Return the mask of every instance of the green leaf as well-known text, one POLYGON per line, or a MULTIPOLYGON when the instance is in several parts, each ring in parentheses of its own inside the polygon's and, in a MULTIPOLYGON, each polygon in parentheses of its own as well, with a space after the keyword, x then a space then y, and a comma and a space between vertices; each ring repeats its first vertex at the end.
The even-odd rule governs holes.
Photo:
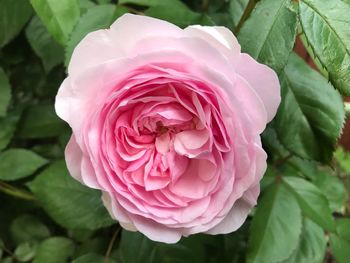
POLYGON ((309 54, 317 69, 325 78, 329 79, 329 75, 327 71, 323 66, 317 57, 316 57, 312 48, 308 43, 304 33, 302 33, 301 28, 300 26, 300 33, 299 37, 308 54, 309 54))
POLYGON ((287 187, 296 198, 298 200, 299 204, 302 209, 304 214, 312 220, 323 228, 330 231, 335 231, 335 227, 334 222, 331 210, 328 201, 321 191, 314 185, 308 181, 304 179, 296 177, 290 176, 283 177, 283 181, 287 187))
POLYGON ((36 12, 47 28, 56 41, 62 45, 66 44, 72 31, 80 16, 79 1, 77 0, 30 0, 31 3, 36 12))
POLYGON ((53 105, 49 104, 38 104, 27 108, 23 115, 23 118, 20 124, 20 128, 18 133, 19 137, 24 138, 43 138, 54 137, 59 135, 68 129, 67 125, 56 115, 53 105), (37 117, 40 116, 40 118, 37 117))
POLYGON ((229 5, 229 12, 232 19, 235 27, 237 26, 242 16, 247 5, 249 1, 250 0, 230 0, 229 5))
POLYGON ((346 95, 350 95, 350 40, 349 35, 350 15, 350 6, 342 1, 338 0, 327 1, 321 0, 303 0, 299 2, 300 21, 302 28, 308 42, 312 48, 316 56, 329 73, 329 79, 334 86, 342 93, 346 95))
POLYGON ((50 236, 50 232, 48 228, 40 221, 35 217, 31 215, 22 215, 18 217, 11 223, 10 229, 11 237, 15 244, 18 244, 26 242, 40 241, 50 236))
POLYGON ((116 5, 109 5, 98 5, 91 8, 82 16, 73 31, 70 39, 67 44, 65 51, 65 64, 68 65, 72 54, 74 49, 79 42, 90 32, 100 29, 108 28, 113 21, 113 14, 116 9, 116 5))
POLYGON ((3 259, 2 259, 1 263, 13 263, 13 258, 9 256, 7 257, 6 257, 3 259))
POLYGON ((145 15, 156 18, 164 20, 177 25, 180 27, 184 27, 188 26, 192 24, 199 24, 201 20, 202 16, 201 14, 193 11, 189 9, 186 5, 180 4, 176 2, 172 2, 168 4, 164 3, 162 5, 158 5, 152 6, 145 11, 145 15))
POLYGON ((344 150, 343 148, 339 147, 338 147, 334 154, 334 157, 336 161, 337 161, 340 166, 345 172, 350 174, 350 153, 344 150))
POLYGON ((303 60, 293 53, 289 59, 288 63, 280 76, 282 91, 282 100, 275 121, 275 126, 279 140, 287 149, 303 158, 311 159, 324 162, 329 162, 332 157, 332 152, 337 139, 341 132, 345 115, 343 103, 342 99, 338 92, 318 73, 310 68, 303 60))
POLYGON ((336 221, 337 229, 337 233, 335 234, 331 234, 330 236, 330 240, 331 248, 335 257, 336 258, 338 263, 348 263, 350 256, 350 219, 346 218, 347 219, 340 219, 336 221))
POLYGON ((97 0, 98 4, 107 4, 111 2, 111 0, 97 0))
POLYGON ((80 8, 80 13, 81 15, 85 14, 88 10, 89 9, 97 5, 96 4, 96 3, 90 0, 79 0, 80 8))
POLYGON ((248 248, 247 261, 249 263, 274 263, 282 261, 290 257, 294 249, 297 247, 302 228, 302 220, 301 211, 295 198, 286 188, 282 183, 276 183, 266 189, 261 199, 258 203, 257 209, 252 221, 250 232, 250 244, 248 248))
POLYGON ((322 263, 325 257, 327 241, 323 230, 316 224, 312 220, 304 219, 303 231, 301 235, 298 247, 290 258, 281 263, 322 263))
POLYGON ((342 181, 340 180, 335 176, 331 174, 324 171, 319 171, 316 176, 314 182, 314 183, 321 191, 327 198, 329 202, 329 205, 332 211, 338 211, 340 212, 345 207, 346 195, 346 189, 342 181))
POLYGON ((20 116, 19 115, 18 113, 12 112, 8 114, 6 115, 8 116, 1 118, 0 119, 0 128, 1 126, 0 133, 0 151, 7 147, 7 146, 11 140, 16 129, 16 126, 20 116))
POLYGON ((338 219, 336 222, 336 226, 338 236, 350 242, 350 219, 348 218, 344 218, 342 219, 338 219))
POLYGON ((50 238, 45 240, 38 246, 36 255, 33 261, 33 263, 66 263, 68 258, 72 256, 74 252, 74 243, 69 239, 62 237, 52 237, 50 238))
POLYGON ((238 38, 242 47, 242 51, 248 53, 260 62, 266 64, 272 68, 277 72, 281 71, 287 62, 289 55, 293 48, 296 34, 297 24, 297 20, 296 13, 293 8, 290 0, 261 0, 243 26, 239 33, 238 38))
POLYGON ((89 253, 101 254, 105 254, 107 248, 110 241, 109 238, 105 237, 98 237, 92 238, 90 237, 77 248, 75 255, 78 257, 78 256, 82 256, 89 253))
POLYGON ((21 243, 16 249, 15 248, 14 255, 18 261, 23 262, 27 262, 31 260, 35 256, 38 244, 35 242, 23 242, 25 243, 21 243))
POLYGON ((11 87, 8 79, 5 73, 1 67, 0 68, 0 117, 2 117, 6 115, 7 109, 11 99, 11 87))
POLYGON ((118 3, 119 4, 133 4, 143 6, 148 6, 153 7, 151 6, 169 5, 187 6, 178 0, 119 0, 118 3))
POLYGON ((54 67, 62 62, 63 62, 63 54, 64 56, 63 48, 58 44, 53 39, 49 33, 44 25, 37 16, 32 18, 30 23, 26 29, 26 36, 31 46, 34 51, 41 59, 46 72, 48 72, 54 67))
POLYGON ((91 253, 84 255, 72 261, 72 263, 115 263, 115 261, 111 259, 109 259, 106 261, 105 261, 103 256, 97 254, 91 253))
POLYGON ((165 262, 170 262, 179 263, 183 262, 200 263, 205 262, 205 253, 198 248, 198 243, 193 239, 182 239, 179 243, 175 244, 165 244, 157 242, 152 241, 147 238, 139 232, 131 232, 123 230, 121 239, 120 244, 120 253, 122 262, 133 263, 142 263, 165 262), (137 251, 137 254, 134 252, 137 251))
POLYGON ((101 193, 99 191, 91 189, 82 185, 71 177, 68 172, 64 161, 58 161, 45 170, 35 178, 35 180, 28 184, 31 190, 40 201, 45 211, 59 224, 67 228, 73 229, 77 228, 96 229, 110 225, 114 222, 111 218, 103 205, 100 197, 101 193))
POLYGON ((38 155, 31 151, 24 149, 16 149, 12 148, 0 154, 0 180, 11 181, 23 178, 33 174, 37 170, 48 162, 47 160, 38 155))
POLYGON ((4 46, 14 38, 21 30, 29 19, 32 13, 32 9, 28 1, 29 0, 0 0, 0 49, 4 46))

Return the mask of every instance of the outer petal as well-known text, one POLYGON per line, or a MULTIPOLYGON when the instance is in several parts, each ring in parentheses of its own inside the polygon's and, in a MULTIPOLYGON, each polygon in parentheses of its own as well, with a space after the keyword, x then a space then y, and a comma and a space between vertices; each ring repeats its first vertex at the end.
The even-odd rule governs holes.
POLYGON ((116 59, 123 57, 131 57, 135 55, 128 53, 134 45, 140 40, 152 36, 159 36, 176 37, 185 36, 182 30, 173 24, 157 19, 148 17, 129 14, 125 14, 114 22, 109 30, 99 30, 89 34, 78 44, 73 53, 68 69, 68 74, 75 74, 88 68, 105 62, 109 60, 116 59))
POLYGON ((132 215, 133 222, 138 231, 139 231, 145 235, 152 240, 160 242, 169 243, 174 243, 178 242, 181 238, 181 233, 179 229, 172 229, 170 228, 157 223, 149 219, 134 215, 133 217, 132 215))
POLYGON ((232 232, 236 230, 243 224, 247 217, 251 209, 251 207, 248 203, 241 199, 240 199, 238 200, 237 200, 228 214, 220 223, 211 229, 206 232, 206 233, 211 234, 226 234, 232 232))
POLYGON ((211 229, 205 233, 212 234, 226 234, 237 230, 245 221, 249 213, 253 206, 255 206, 259 193, 260 186, 257 185, 246 191, 241 199, 237 200, 233 206, 230 211, 222 221, 217 225, 211 229))
POLYGON ((247 81, 260 97, 264 104, 267 112, 268 118, 268 122, 272 120, 276 113, 281 100, 280 93, 280 86, 278 78, 275 72, 271 69, 265 65, 259 63, 247 54, 241 54, 237 65, 236 72, 246 79, 247 81))
POLYGON ((100 189, 100 185, 98 184, 94 170, 88 157, 84 156, 82 151, 78 144, 73 133, 66 147, 65 152, 65 157, 68 170, 72 177, 91 188, 100 189))
POLYGON ((74 134, 73 134, 70 139, 65 149, 65 158, 67 167, 70 174, 73 178, 83 183, 82 179, 81 172, 81 166, 83 155, 83 154, 79 146, 76 141, 74 134))
POLYGON ((216 47, 222 49, 218 43, 219 43, 227 48, 231 50, 231 52, 235 55, 239 55, 241 49, 239 44, 236 38, 231 31, 224 27, 220 26, 206 26, 195 25, 187 27, 183 30, 192 36, 197 37, 198 37, 205 40, 216 47))
POLYGON ((106 207, 110 215, 113 219, 118 220, 120 225, 127 230, 132 231, 137 231, 137 230, 134 225, 130 220, 130 219, 124 210, 117 202, 111 194, 106 192, 103 192, 101 198, 105 207, 106 207))

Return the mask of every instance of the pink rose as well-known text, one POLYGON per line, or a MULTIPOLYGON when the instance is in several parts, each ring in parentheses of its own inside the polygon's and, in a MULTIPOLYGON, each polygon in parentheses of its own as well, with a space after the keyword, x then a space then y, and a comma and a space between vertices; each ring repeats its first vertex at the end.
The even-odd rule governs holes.
POLYGON ((274 116, 280 101, 280 88, 277 76, 270 68, 257 62, 248 55, 240 53, 240 46, 232 33, 224 27, 189 26, 183 30, 172 24, 152 18, 127 14, 121 17, 108 30, 98 30, 87 35, 75 49, 68 70, 68 76, 61 85, 56 98, 56 113, 71 126, 73 133, 65 152, 68 169, 73 177, 86 185, 103 191, 103 201, 112 216, 126 229, 140 231, 151 239, 169 243, 177 242, 181 237, 201 232, 212 234, 230 233, 242 225, 251 209, 256 203, 259 192, 259 182, 266 170, 266 154, 262 148, 260 136, 266 125, 274 116))

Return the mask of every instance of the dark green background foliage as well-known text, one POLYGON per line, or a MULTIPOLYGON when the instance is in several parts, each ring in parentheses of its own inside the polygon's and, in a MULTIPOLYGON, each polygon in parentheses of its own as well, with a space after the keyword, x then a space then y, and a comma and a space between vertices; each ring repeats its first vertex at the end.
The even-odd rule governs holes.
POLYGON ((293 263, 350 262, 350 203, 348 199, 350 180, 350 155, 341 148, 334 147, 342 131, 345 115, 342 95, 350 95, 350 0, 184 0, 0 0, 0 263, 21 262, 50 263, 55 262, 93 263, 104 262, 137 263, 160 262, 203 262, 293 263), (141 234, 124 231, 109 216, 100 199, 100 192, 84 187, 69 176, 63 160, 64 147, 70 135, 70 128, 55 115, 53 105, 56 92, 63 79, 73 50, 79 41, 89 32, 107 27, 118 17, 127 12, 142 14, 163 19, 184 27, 194 24, 227 26, 236 34, 243 50, 259 61, 268 65, 278 73, 281 84, 282 102, 276 117, 263 134, 263 145, 269 155, 267 172, 262 182, 262 193, 256 207, 242 228, 233 234, 212 236, 201 234, 182 239, 178 244, 168 245, 150 241, 141 234), (298 35, 318 69, 314 70, 292 51, 298 35))

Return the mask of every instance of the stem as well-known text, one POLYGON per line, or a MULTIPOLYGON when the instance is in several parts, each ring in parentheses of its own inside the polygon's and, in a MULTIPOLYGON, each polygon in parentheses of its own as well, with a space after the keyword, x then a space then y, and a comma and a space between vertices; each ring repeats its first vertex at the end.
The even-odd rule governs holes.
POLYGON ((15 257, 13 253, 8 249, 4 246, 0 246, 0 248, 12 258, 14 259, 15 257))
POLYGON ((209 0, 202 0, 202 8, 203 12, 206 12, 208 9, 209 4, 209 0))
POLYGON ((108 263, 108 260, 112 251, 113 247, 114 244, 119 233, 121 228, 120 227, 119 225, 117 229, 114 233, 109 243, 104 259, 103 263, 108 263))
POLYGON ((1 181, 0 182, 0 191, 6 194, 19 198, 32 201, 35 200, 35 197, 31 194, 30 193, 16 188, 8 184, 1 181))
POLYGON ((350 117, 350 102, 344 102, 346 116, 350 117))
POLYGON ((126 8, 132 13, 140 15, 144 15, 144 13, 138 10, 127 5, 122 5, 124 4, 120 5, 121 6, 125 7, 126 8))
POLYGON ((290 158, 294 156, 293 155, 292 153, 288 153, 285 157, 283 157, 275 162, 275 166, 280 166, 290 159, 290 158))
POLYGON ((244 23, 250 15, 253 10, 255 6, 258 1, 259 0, 249 0, 249 1, 245 9, 243 14, 238 23, 234 31, 235 35, 238 35, 239 32, 244 23))

